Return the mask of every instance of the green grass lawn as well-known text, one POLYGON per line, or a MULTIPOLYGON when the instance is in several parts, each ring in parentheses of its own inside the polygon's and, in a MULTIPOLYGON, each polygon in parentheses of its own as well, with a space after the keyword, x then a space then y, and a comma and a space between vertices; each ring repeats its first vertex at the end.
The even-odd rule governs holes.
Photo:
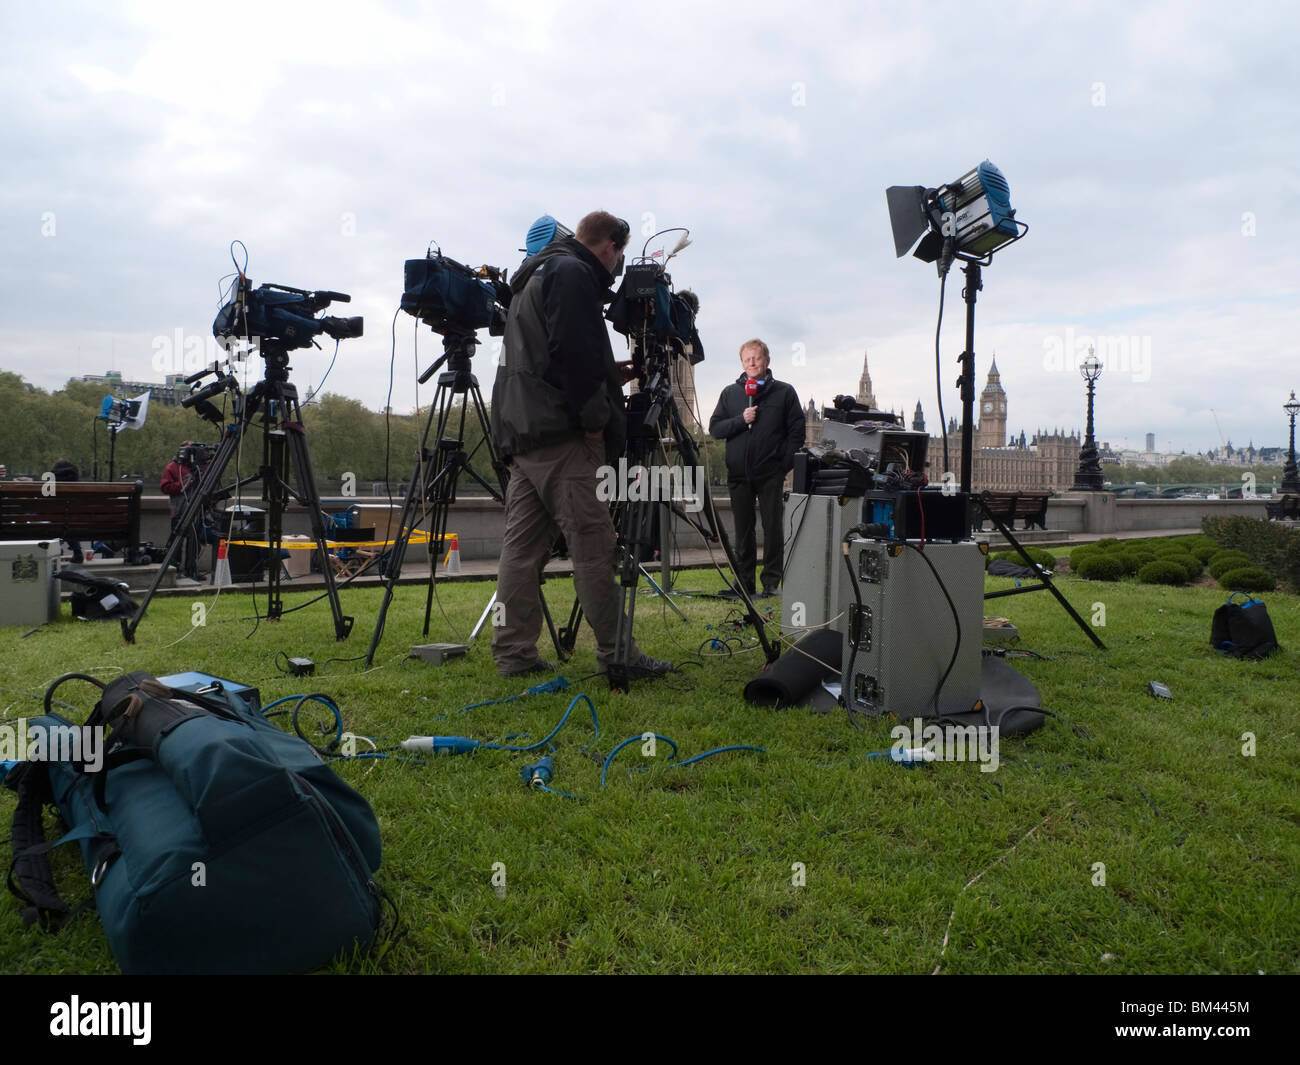
MULTIPOLYGON (((555 741, 556 787, 578 796, 575 803, 523 787, 519 769, 537 756, 487 751, 419 766, 399 760, 338 762, 337 769, 376 809, 385 847, 379 880, 399 906, 405 933, 386 954, 340 961, 335 969, 352 972, 650 972, 1269 973, 1300 971, 1300 756, 1296 656, 1300 643, 1300 599, 1278 593, 1265 596, 1284 651, 1261 663, 1226 660, 1208 647, 1211 612, 1225 597, 1219 589, 1104 585, 1063 578, 1059 586, 1085 618, 1104 604, 1106 652, 1096 650, 1047 593, 995 600, 986 611, 1011 617, 1025 647, 1048 657, 1013 663, 1040 687, 1044 706, 1061 716, 1026 738, 1004 740, 996 773, 952 761, 912 770, 862 756, 891 745, 889 719, 852 729, 844 714, 751 708, 740 691, 763 662, 756 649, 683 667, 682 673, 613 698, 596 678, 589 629, 564 672, 571 690, 462 712, 458 708, 520 690, 496 676, 485 640, 466 657, 436 669, 403 657, 422 637, 423 587, 399 588, 375 670, 336 660, 314 679, 291 679, 275 669, 276 651, 324 660, 364 654, 379 602, 378 590, 345 590, 344 608, 358 619, 351 639, 337 644, 324 602, 255 628, 249 596, 224 593, 196 629, 190 599, 156 599, 133 647, 122 643, 117 625, 61 621, 24 638, 22 629, 0 629, 0 694, 6 719, 36 715, 45 686, 65 671, 169 673, 195 669, 257 685, 265 702, 294 692, 323 691, 339 701, 347 728, 388 745, 413 734, 461 734, 488 741, 523 732, 540 740, 561 717, 576 691, 590 694, 600 719, 599 755, 629 736, 653 730, 676 740, 683 758, 726 744, 761 744, 767 753, 731 752, 682 769, 626 747, 602 788, 589 714, 580 706, 555 741), (1172 688, 1172 703, 1145 694, 1153 678, 1172 688), (492 886, 494 863, 505 864, 505 890, 492 886), (1242 755, 1244 733, 1254 734, 1257 754, 1242 755)), ((23 927, 13 899, 0 905, 0 972, 104 973, 117 971, 92 913, 54 935, 23 927)), ((652 655, 699 663, 695 651, 730 610, 719 600, 683 600, 686 624, 643 595, 637 613, 637 639, 652 655)), ((493 591, 487 583, 442 584, 429 641, 465 636, 493 591)), ((59 856, 69 897, 82 898, 86 883, 75 855, 59 856)), ((557 615, 567 615, 572 585, 552 580, 545 586, 557 615)), ((70 682, 58 694, 88 712, 93 688, 70 682)), ((687 573, 681 586, 714 589, 717 575, 687 573)), ((0 796, 0 817, 12 814, 13 795, 0 796)))

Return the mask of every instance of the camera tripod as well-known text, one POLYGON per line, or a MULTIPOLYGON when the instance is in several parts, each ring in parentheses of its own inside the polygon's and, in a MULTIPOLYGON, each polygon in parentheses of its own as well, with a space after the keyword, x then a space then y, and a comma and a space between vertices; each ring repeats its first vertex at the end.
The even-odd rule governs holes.
POLYGON ((312 470, 296 387, 288 380, 288 355, 285 349, 264 340, 261 354, 266 362, 265 377, 241 399, 235 378, 227 374, 185 400, 183 406, 197 407, 203 416, 220 424, 222 418, 208 400, 225 390, 234 394, 235 422, 225 428, 215 456, 203 472, 196 490, 189 494, 172 531, 162 563, 134 615, 121 621, 124 639, 130 644, 151 600, 186 539, 195 533, 194 528, 210 498, 225 496, 254 481, 262 481, 262 498, 268 505, 268 594, 267 619, 278 619, 282 613, 280 556, 283 512, 291 498, 306 507, 317 546, 338 641, 348 637, 354 619, 343 614, 328 557, 321 501, 312 470), (238 454, 241 442, 255 421, 260 422, 262 441, 262 462, 256 474, 235 481, 227 490, 219 487, 227 466, 238 454), (290 485, 289 475, 296 475, 297 491, 290 485))
MULTIPOLYGON (((656 585, 644 568, 645 556, 652 550, 657 504, 647 498, 619 503, 616 525, 622 555, 619 561, 620 611, 616 633, 614 662, 609 666, 608 677, 611 691, 628 691, 638 574, 645 577, 651 588, 671 604, 667 590, 656 585)), ((673 395, 669 375, 665 370, 648 374, 646 388, 628 397, 627 468, 648 468, 661 439, 670 438, 677 442, 684 467, 699 467, 699 453, 682 420, 673 395)), ((707 540, 720 543, 733 574, 739 571, 727 534, 717 519, 709 486, 706 481, 699 487, 703 497, 704 524, 682 515, 707 540)), ((744 596, 742 601, 769 663, 781 653, 767 638, 763 621, 750 597, 744 596)), ((581 603, 574 604, 568 624, 559 631, 567 651, 571 651, 582 617, 581 603)), ((672 512, 682 514, 675 506, 672 512)))
MULTIPOLYGON (((383 633, 387 614, 412 532, 427 519, 429 572, 423 634, 428 636, 439 554, 447 529, 450 505, 456 502, 456 487, 462 472, 478 484, 499 504, 509 481, 509 469, 500 459, 494 443, 479 383, 472 371, 472 357, 478 342, 474 334, 449 332, 443 335, 444 354, 418 379, 422 385, 445 364, 449 368, 439 376, 437 390, 429 412, 392 547, 382 565, 386 587, 365 662, 370 667, 383 633), (500 492, 473 469, 471 462, 479 447, 485 448, 500 483, 500 492), (471 452, 465 449, 465 425, 471 405, 480 427, 481 441, 471 452), (455 436, 446 436, 457 397, 462 397, 455 436), (427 444, 436 421, 435 448, 431 451, 427 444)), ((545 600, 542 595, 542 611, 559 656, 566 659, 545 600)), ((470 636, 476 638, 495 600, 495 593, 470 636)))

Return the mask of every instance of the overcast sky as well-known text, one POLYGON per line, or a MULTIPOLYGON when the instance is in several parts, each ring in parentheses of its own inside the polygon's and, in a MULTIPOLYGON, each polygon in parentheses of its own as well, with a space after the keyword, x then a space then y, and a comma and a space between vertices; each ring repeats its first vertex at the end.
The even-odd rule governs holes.
MULTIPOLYGON (((0 365, 45 388, 115 367, 128 378, 161 379, 154 363, 176 343, 208 339, 233 238, 247 244, 251 279, 352 293, 333 313, 365 315, 366 336, 343 342, 326 388, 382 408, 404 263, 435 241, 456 260, 515 267, 530 222, 546 211, 571 224, 597 206, 629 218, 634 234, 687 225, 695 242, 670 265, 675 285, 697 291, 706 360, 696 378, 706 421, 720 389, 740 372, 736 348, 754 334, 771 345, 774 373, 820 404, 856 389, 865 350, 881 405, 923 410, 936 427, 934 332, 940 290, 934 266, 895 256, 884 192, 890 184, 939 186, 990 158, 1008 178, 1013 206, 1031 231, 987 267, 977 309, 977 388, 995 350, 1014 431, 1082 427, 1085 389, 1075 368, 1091 337, 1111 359, 1098 385, 1098 438, 1137 447, 1153 431, 1159 450, 1207 450, 1223 435, 1237 445, 1286 445, 1285 399, 1300 383, 1295 222, 1300 203, 1296 11, 1286 3, 898 4, 276 3, 6 4, 1 19, 4 153, 0 219, 0 365)), ((947 414, 957 412, 956 359, 964 344, 960 273, 948 283, 940 372, 947 414)), ((398 318, 395 409, 415 405, 413 318, 398 318)), ((318 385, 335 345, 295 352, 293 379, 318 385)), ((495 352, 487 341, 474 364, 489 395, 495 352)), ((420 325, 418 360, 427 365, 439 339, 420 325)))

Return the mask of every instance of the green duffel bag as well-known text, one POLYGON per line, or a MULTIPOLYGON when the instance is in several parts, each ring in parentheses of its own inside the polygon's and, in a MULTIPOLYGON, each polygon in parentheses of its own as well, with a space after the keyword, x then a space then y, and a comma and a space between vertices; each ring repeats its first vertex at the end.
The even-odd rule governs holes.
MULTIPOLYGON (((237 698, 187 693, 166 687, 145 672, 119 677, 106 686, 86 726, 106 730, 99 766, 69 759, 20 762, 4 779, 18 794, 9 885, 24 903, 23 918, 54 929, 91 904, 98 910, 111 951, 125 974, 302 973, 319 968, 341 953, 371 944, 380 928, 382 892, 372 877, 382 862, 378 826, 369 804, 334 773, 310 744, 277 728, 237 698), (46 852, 73 840, 79 843, 94 900, 72 908, 57 894, 46 852), (45 842, 41 815, 46 804, 55 806, 68 831, 54 843, 45 842)), ((27 723, 29 737, 44 731, 46 756, 70 745, 57 741, 79 727, 51 712, 27 723)))

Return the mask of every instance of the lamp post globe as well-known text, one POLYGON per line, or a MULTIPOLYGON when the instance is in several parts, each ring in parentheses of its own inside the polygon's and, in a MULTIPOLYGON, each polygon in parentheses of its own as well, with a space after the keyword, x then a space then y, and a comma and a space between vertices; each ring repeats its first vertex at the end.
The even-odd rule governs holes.
POLYGON ((1088 355, 1079 366, 1080 373, 1087 384, 1087 413, 1085 438, 1080 452, 1079 464, 1071 491, 1101 491, 1104 486, 1104 477, 1101 469, 1094 431, 1094 402, 1095 384, 1102 371, 1102 364, 1090 346, 1088 355))

